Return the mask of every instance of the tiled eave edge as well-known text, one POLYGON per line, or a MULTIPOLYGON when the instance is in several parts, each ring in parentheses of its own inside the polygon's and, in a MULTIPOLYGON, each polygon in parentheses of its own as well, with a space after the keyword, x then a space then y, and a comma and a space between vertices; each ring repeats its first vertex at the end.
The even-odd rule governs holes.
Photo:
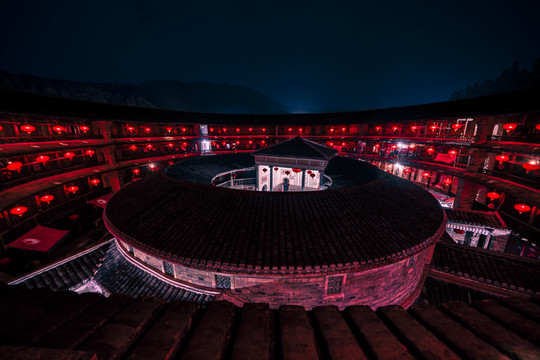
POLYGON ((105 225, 111 234, 119 240, 127 242, 132 246, 140 251, 145 252, 163 260, 187 267, 206 271, 219 272, 242 275, 297 275, 336 274, 347 272, 358 272, 389 265, 415 255, 436 243, 445 232, 447 219, 446 213, 441 209, 443 220, 435 233, 430 237, 415 246, 403 251, 386 256, 388 257, 366 261, 341 264, 342 263, 317 266, 313 267, 309 266, 303 267, 299 266, 277 267, 261 267, 249 265, 232 266, 228 264, 179 257, 151 247, 143 243, 120 231, 111 224, 107 216, 107 211, 105 211, 103 217, 105 225))
POLYGON ((540 292, 535 292, 531 290, 503 284, 491 282, 488 278, 482 280, 468 274, 461 274, 451 273, 439 270, 431 265, 427 265, 424 272, 427 276, 450 283, 477 290, 497 296, 506 297, 529 297, 532 295, 540 295, 540 292))

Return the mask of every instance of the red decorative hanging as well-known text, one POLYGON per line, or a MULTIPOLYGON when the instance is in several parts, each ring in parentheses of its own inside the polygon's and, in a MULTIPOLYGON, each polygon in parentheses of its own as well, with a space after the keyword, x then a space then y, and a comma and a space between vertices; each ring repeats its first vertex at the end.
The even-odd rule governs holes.
POLYGON ((431 174, 427 172, 425 172, 421 175, 425 178, 431 177, 431 174))
POLYGON ((406 168, 402 171, 407 174, 412 172, 413 171, 409 168, 406 168))
POLYGON ((35 132, 35 127, 31 125, 23 125, 22 127, 21 125, 21 130, 22 130, 26 132, 30 135, 34 130, 35 132))
POLYGON ((414 125, 409 128, 413 131, 416 131, 418 128, 418 126, 414 125))
POLYGON ((452 156, 454 156, 458 153, 457 152, 456 150, 452 150, 448 151, 448 154, 452 156))
POLYGON ((78 128, 85 133, 91 129, 87 126, 85 125, 81 126, 78 128))
POLYGON ((240 128, 236 128, 236 132, 239 133, 240 132, 240 128))
POLYGON ((526 163, 522 164, 522 166, 526 171, 526 173, 529 173, 531 171, 535 171, 539 169, 540 167, 540 165, 536 163, 532 162, 528 163, 526 163))
POLYGON ((457 123, 456 123, 451 126, 453 130, 454 129, 456 131, 462 127, 464 125, 457 123))
POLYGON ((153 147, 153 145, 152 144, 148 144, 146 147, 149 149, 152 149, 153 147))
POLYGON ((310 170, 307 171, 308 174, 312 174, 312 171, 310 170))
POLYGON ((171 127, 167 127, 166 130, 169 134, 172 130, 172 128, 171 127))
POLYGON ((0 131, 4 130, 3 129, 2 125, 1 127, 0 125, 0 131))
POLYGON ((62 126, 54 126, 52 129, 57 132, 60 133, 65 131, 65 128, 62 126))
POLYGON ((509 157, 505 155, 499 155, 494 158, 502 165, 503 163, 504 162, 509 160, 509 157))
POLYGON ((22 213, 23 215, 27 210, 27 208, 23 206, 19 206, 10 210, 10 213, 14 215, 18 215, 18 216, 22 217, 22 213))
POLYGON ((397 145, 392 145, 391 148, 395 150, 396 148, 397 150, 397 145))
POLYGON ((290 173, 289 169, 288 171, 287 169, 285 172, 286 175, 289 175, 290 173))
POLYGON ((278 171, 279 169, 280 168, 276 167, 275 166, 274 171, 278 171))
POLYGON ((262 170, 263 172, 267 172, 269 170, 267 168, 263 168, 262 170))
POLYGON ((127 129, 130 133, 134 131, 135 130, 134 127, 130 126, 128 126, 127 129))
POLYGON ((299 169, 293 168, 292 171, 296 173, 299 173, 303 170, 299 169))
POLYGON ((227 128, 223 128, 223 132, 227 132, 227 128))
POLYGON ((452 184, 452 179, 448 178, 447 178, 443 180, 443 182, 445 185, 449 185, 452 184))
POLYGON ((495 192, 490 192, 485 195, 489 198, 490 198, 490 201, 492 201, 500 198, 500 194, 499 194, 495 192))
POLYGON ((262 128, 262 130, 261 128, 262 132, 266 132, 266 128, 262 128))
POLYGON ((410 145, 409 146, 410 149, 415 149, 416 147, 416 145, 414 144, 412 144, 410 145))
POLYGON ((188 145, 188 143, 187 142, 183 142, 182 144, 184 147, 188 145))
POLYGON ((376 125, 375 129, 378 133, 382 128, 383 127, 377 126, 376 125))
POLYGON ((426 148, 426 153, 427 151, 430 155, 436 150, 431 147, 430 146, 427 150, 426 148))
POLYGON ((433 132, 434 131, 439 127, 436 125, 431 125, 430 128, 433 132))
POLYGON ((181 130, 184 134, 187 130, 186 128, 181 128, 181 130))
POLYGON ((329 130, 332 134, 335 130, 334 128, 330 128, 329 130))
POLYGON ((73 193, 77 192, 79 188, 76 186, 70 186, 72 187, 68 187, 67 190, 72 193, 73 193))
POLYGON ((65 157, 70 159, 71 160, 75 157, 75 153, 71 152, 66 152, 64 155, 65 157))
POLYGON ((288 131, 289 133, 292 132, 292 128, 288 128, 288 131))
POLYGON ((147 127, 143 130, 147 133, 150 133, 151 132, 151 128, 147 127))
POLYGON ((513 207, 520 213, 518 214, 522 214, 523 212, 527 212, 531 210, 532 209, 528 206, 524 204, 517 204, 513 207))
POLYGON ((95 153, 95 151, 91 149, 88 150, 87 151, 86 149, 85 154, 90 156, 91 158, 95 153))
POLYGON ((133 169, 133 173, 136 175, 138 175, 140 173, 140 169, 133 169))
POLYGON ((15 170, 19 172, 19 174, 22 166, 22 163, 20 162, 13 162, 7 165, 7 169, 11 171, 15 171, 15 170))
POLYGON ((517 124, 515 123, 506 123, 508 124, 504 124, 503 127, 507 132, 509 132, 513 130, 517 127, 517 124))
POLYGON ((393 128, 392 126, 392 130, 395 132, 400 128, 398 126, 394 126, 393 128))
POLYGON ((100 182, 100 180, 96 178, 91 180, 90 179, 90 183, 93 185, 97 186, 100 182))
POLYGON ((48 205, 54 198, 54 196, 50 195, 45 195, 40 198, 40 199, 42 202, 46 202, 48 205))
POLYGON ((36 158, 37 163, 38 162, 40 162, 44 164, 50 159, 49 157, 44 155, 41 155, 36 158))
POLYGON ((250 128, 248 129, 250 133, 251 132, 253 131, 253 128, 250 128))
POLYGON ((540 131, 540 124, 537 124, 535 128, 537 128, 535 129, 540 131))
POLYGON ((173 143, 169 143, 168 146, 171 148, 174 146, 173 143))
POLYGON ((347 130, 347 128, 346 127, 342 127, 342 132, 344 132, 344 134, 347 130))
POLYGON ((129 149, 134 151, 138 148, 137 147, 136 145, 131 145, 129 149))
POLYGON ((310 177, 314 178, 316 175, 312 173, 311 175, 310 173, 310 177))

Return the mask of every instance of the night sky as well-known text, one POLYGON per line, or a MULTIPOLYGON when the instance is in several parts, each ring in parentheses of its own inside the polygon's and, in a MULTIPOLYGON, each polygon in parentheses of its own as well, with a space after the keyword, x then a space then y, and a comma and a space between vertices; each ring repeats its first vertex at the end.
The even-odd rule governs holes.
POLYGON ((524 67, 531 68, 533 59, 540 57, 540 1, 374 1, 365 3, 358 0, 309 1, 297 0, 195 0, 191 1, 101 0, 84 1, 76 0, 12 0, 0 2, 0 70, 68 80, 131 83, 169 78, 184 81, 206 81, 242 85, 261 92, 296 111, 349 110, 387 107, 447 100, 452 92, 473 83, 495 78, 516 60, 524 67))

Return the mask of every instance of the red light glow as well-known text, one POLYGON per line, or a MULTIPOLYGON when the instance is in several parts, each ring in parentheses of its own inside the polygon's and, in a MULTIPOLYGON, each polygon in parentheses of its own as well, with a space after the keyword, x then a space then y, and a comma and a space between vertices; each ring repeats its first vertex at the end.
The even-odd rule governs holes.
POLYGON ((34 130, 35 132, 35 127, 31 125, 23 125, 22 127, 21 125, 21 130, 25 131, 26 132, 29 134, 31 134, 34 130))
POLYGON ((85 154, 90 156, 91 158, 95 153, 95 151, 91 149, 88 150, 87 151, 86 149, 85 154))
POLYGON ((40 198, 40 199, 42 202, 46 202, 48 205, 54 198, 54 196, 50 195, 45 195, 40 198))
POLYGON ((454 124, 450 127, 453 127, 451 128, 457 131, 459 129, 464 125, 457 123, 455 124, 454 124))
POLYGON ((10 213, 14 215, 17 215, 22 217, 22 213, 23 215, 27 210, 27 208, 23 206, 19 206, 10 210, 10 213))
POLYGON ((499 194, 495 192, 490 192, 485 195, 491 200, 489 201, 492 201, 500 198, 500 194, 499 194))
POLYGON ((100 183, 100 180, 98 179, 92 179, 91 181, 90 179, 90 183, 93 185, 97 185, 96 186, 100 183))
POLYGON ((434 149, 430 147, 431 148, 426 149, 426 153, 427 151, 430 155, 431 154, 435 151, 434 149))
POLYGON ((85 133, 91 129, 87 126, 85 125, 81 126, 78 128, 85 133))
POLYGON ((137 147, 136 145, 131 145, 129 149, 134 151, 138 148, 137 147))
POLYGON ((72 187, 68 187, 67 190, 72 193, 73 193, 77 192, 79 188, 76 186, 70 186, 72 187))
POLYGON ((128 126, 127 129, 129 132, 133 132, 134 131, 134 127, 130 126, 128 126))
POLYGON ((54 126, 52 129, 57 132, 60 133, 65 131, 65 128, 62 126, 54 126))
POLYGON ((38 162, 40 162, 44 164, 50 159, 49 157, 44 155, 41 155, 36 158, 37 163, 38 162))
POLYGON ((7 169, 11 171, 16 171, 20 172, 21 166, 22 168, 22 163, 20 162, 13 162, 7 165, 7 169))
POLYGON ((516 204, 514 207, 520 214, 524 212, 526 212, 530 211, 531 208, 528 206, 524 204, 516 204))
POLYGON ((515 123, 508 123, 503 125, 503 128, 509 132, 513 130, 517 127, 517 124, 515 123))
POLYGON ((418 128, 418 126, 414 125, 409 128, 413 131, 416 131, 418 128))
POLYGON ((64 155, 65 157, 70 159, 71 160, 75 157, 75 153, 71 152, 66 152, 64 155))
POLYGON ((151 131, 151 129, 147 127, 148 128, 146 128, 143 130, 147 133, 150 133, 151 131))

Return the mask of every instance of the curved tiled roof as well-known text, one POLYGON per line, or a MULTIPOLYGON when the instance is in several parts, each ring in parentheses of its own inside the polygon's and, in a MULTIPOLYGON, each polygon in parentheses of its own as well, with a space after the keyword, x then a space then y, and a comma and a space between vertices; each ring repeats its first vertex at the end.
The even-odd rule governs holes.
POLYGON ((304 158, 326 160, 330 159, 338 154, 337 150, 303 138, 297 135, 296 137, 280 143, 254 151, 254 155, 304 158))
POLYGON ((445 217, 443 210, 431 194, 406 180, 379 171, 370 164, 336 156, 328 165, 338 179, 339 168, 343 173, 341 177, 352 186, 317 192, 280 193, 241 191, 214 187, 172 178, 162 173, 139 180, 120 191, 109 201, 104 217, 109 230, 116 236, 142 250, 174 262, 193 267, 234 272, 309 272, 328 267, 340 270, 363 268, 397 260, 415 253, 438 239, 444 231, 445 217))

